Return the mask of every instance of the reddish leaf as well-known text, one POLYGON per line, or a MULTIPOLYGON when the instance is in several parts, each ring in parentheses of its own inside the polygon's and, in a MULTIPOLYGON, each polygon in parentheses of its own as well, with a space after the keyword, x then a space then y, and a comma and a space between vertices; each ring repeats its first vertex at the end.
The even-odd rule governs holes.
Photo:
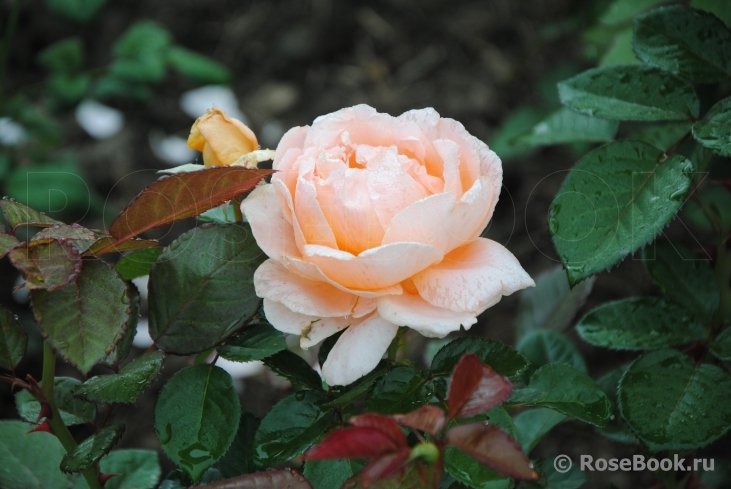
POLYGON ((398 452, 381 456, 371 461, 363 470, 360 475, 363 487, 367 487, 373 482, 377 480, 388 479, 398 476, 399 478, 403 477, 410 452, 407 447, 398 452))
POLYGON ((507 379, 494 372, 491 368, 483 364, 475 354, 466 354, 461 359, 454 370, 450 387, 448 401, 450 416, 452 418, 472 416, 489 410, 503 403, 510 395, 512 391, 512 383, 507 379))
POLYGON ((0 258, 2 258, 10 251, 14 248, 19 245, 19 241, 14 237, 10 235, 4 234, 0 234, 0 258))
POLYGON ((92 231, 75 223, 71 225, 61 224, 56 224, 50 227, 44 229, 35 234, 31 240, 29 246, 45 243, 49 243, 53 240, 57 240, 62 243, 65 242, 70 242, 78 251, 82 253, 88 249, 97 239, 97 235, 92 231))
POLYGON ((232 166, 210 168, 193 172, 180 173, 162 178, 147 187, 132 202, 114 221, 110 227, 109 232, 116 239, 115 246, 150 229, 167 225, 186 218, 193 217, 234 198, 252 189, 263 178, 273 173, 273 170, 255 170, 232 166))
POLYGON ((408 445, 405 435, 399 426, 389 417, 376 414, 368 413, 362 415, 356 416, 349 419, 348 422, 359 427, 369 427, 377 429, 387 435, 397 447, 407 447, 408 445))
POLYGON ((299 473, 290 469, 283 469, 281 470, 272 470, 250 474, 228 479, 217 481, 196 487, 196 489, 312 489, 311 484, 299 473))
POLYGON ((132 239, 119 243, 113 237, 102 237, 93 244, 84 254, 85 257, 90 255, 97 256, 111 252, 117 252, 134 251, 154 247, 159 245, 159 242, 155 240, 132 239))
POLYGON ((360 427, 356 426, 337 430, 326 437, 320 444, 309 451, 304 457, 309 460, 318 459, 371 458, 394 452, 404 448, 406 441, 404 436, 404 445, 399 445, 386 433, 376 428, 370 427, 360 427))
POLYGON ((502 475, 521 480, 534 480, 538 478, 529 459, 523 452, 516 441, 495 425, 487 425, 480 423, 471 423, 452 427, 447 436, 447 442, 451 444, 483 464, 492 468, 502 475))
POLYGON ((75 280, 81 270, 81 259, 77 250, 67 242, 62 243, 55 240, 47 243, 42 242, 34 246, 23 246, 13 249, 9 254, 10 259, 13 264, 23 275, 26 280, 25 287, 29 289, 45 289, 52 291, 60 288, 75 280))
POLYGON ((50 218, 43 214, 27 206, 7 197, 3 197, 0 201, 0 207, 7 223, 11 228, 11 232, 14 232, 17 227, 23 225, 29 225, 39 227, 47 227, 56 224, 62 224, 61 222, 50 218))
POLYGON ((445 417, 443 410, 436 406, 430 405, 426 405, 408 414, 391 416, 399 424, 406 426, 436 435, 444 427, 445 417))

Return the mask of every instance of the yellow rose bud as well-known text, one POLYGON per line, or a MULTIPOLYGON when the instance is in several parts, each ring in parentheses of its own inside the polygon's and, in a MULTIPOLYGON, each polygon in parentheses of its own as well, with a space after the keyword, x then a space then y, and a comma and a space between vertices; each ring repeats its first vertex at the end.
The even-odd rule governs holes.
POLYGON ((255 134, 239 120, 228 117, 221 109, 213 107, 196 120, 192 127, 187 143, 189 148, 202 152, 205 167, 230 165, 235 163, 243 156, 257 149, 258 143, 255 134))

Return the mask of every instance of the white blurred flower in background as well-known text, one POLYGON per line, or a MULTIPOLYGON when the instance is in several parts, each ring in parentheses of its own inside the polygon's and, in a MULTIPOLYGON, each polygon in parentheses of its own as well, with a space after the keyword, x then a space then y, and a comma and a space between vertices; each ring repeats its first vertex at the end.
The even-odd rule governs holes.
POLYGON ((124 126, 124 114, 118 110, 100 103, 92 99, 86 99, 77 106, 75 113, 75 117, 78 124, 92 137, 96 139, 106 139, 113 136, 122 130, 124 126))

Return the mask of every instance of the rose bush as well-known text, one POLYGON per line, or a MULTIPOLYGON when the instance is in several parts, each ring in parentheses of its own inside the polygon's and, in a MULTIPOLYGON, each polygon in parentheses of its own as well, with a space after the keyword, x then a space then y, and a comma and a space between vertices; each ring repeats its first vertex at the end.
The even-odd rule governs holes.
POLYGON ((486 145, 469 134, 460 123, 440 116, 434 109, 413 110, 396 117, 379 113, 364 104, 319 117, 311 126, 293 128, 284 135, 276 151, 273 167, 277 171, 270 184, 259 185, 241 204, 259 246, 270 258, 257 269, 254 278, 256 293, 263 298, 266 317, 280 331, 301 336, 301 346, 306 349, 345 328, 321 369, 328 385, 346 385, 374 369, 402 325, 413 329, 428 337, 439 337, 476 323, 476 316, 503 297, 535 284, 506 247, 480 236, 493 214, 501 189, 502 173, 501 161, 486 145))

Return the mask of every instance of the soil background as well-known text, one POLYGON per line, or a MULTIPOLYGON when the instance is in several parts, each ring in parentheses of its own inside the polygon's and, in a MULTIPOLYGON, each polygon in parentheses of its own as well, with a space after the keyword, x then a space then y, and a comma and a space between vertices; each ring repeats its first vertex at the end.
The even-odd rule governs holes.
MULTIPOLYGON (((485 0, 388 0, 370 1, 304 0, 258 1, 212 0, 111 0, 97 20, 83 27, 58 19, 41 0, 27 0, 22 7, 20 24, 10 58, 7 91, 36 90, 46 76, 35 60, 37 53, 51 43, 72 35, 81 35, 88 53, 87 66, 106 66, 111 59, 110 46, 135 20, 152 19, 170 30, 178 44, 210 56, 233 70, 232 87, 262 146, 274 148, 285 129, 311 123, 315 117, 362 102, 394 115, 416 108, 433 107, 442 115, 462 122, 470 133, 489 143, 502 121, 520 106, 545 104, 546 85, 549 97, 556 97, 550 78, 562 67, 576 71, 589 67, 578 32, 605 2, 485 0)), ((178 107, 181 94, 195 85, 171 74, 156 88, 154 100, 148 104, 120 101, 114 105, 126 114, 125 129, 110 139, 94 141, 77 125, 71 112, 59 114, 68 148, 76 151, 89 185, 103 195, 111 211, 121 210, 142 188, 156 178, 154 171, 168 167, 150 151, 149 132, 155 130, 186 137, 193 120, 178 107)), ((559 186, 577 159, 577 153, 566 147, 548 147, 525 156, 504 161, 504 187, 493 220, 484 235, 507 246, 533 277, 559 264, 548 234, 547 212, 559 186)), ((535 450, 538 457, 589 454, 595 458, 630 457, 634 449, 599 436, 588 425, 570 422, 557 427, 535 450)), ((134 406, 116 409, 112 418, 128 423, 120 446, 159 449, 152 422, 155 397, 167 378, 192 359, 168 357, 162 375, 134 406)), ((599 275, 584 310, 607 301, 630 296, 656 293, 638 260, 630 257, 611 272, 599 275)), ((511 296, 486 311, 470 332, 513 344, 517 296, 511 296)), ((243 409, 260 416, 288 391, 270 387, 265 377, 246 380, 241 397, 243 409)), ((594 378, 635 356, 589 347, 570 330, 566 333, 582 349, 594 378)), ((10 299, 17 274, 4 259, 0 265, 0 302, 18 313, 30 330, 33 326, 29 310, 10 299)), ((650 487, 647 474, 589 473, 589 488, 607 487, 611 481, 619 488, 650 487)), ((37 336, 18 372, 40 378, 41 342, 37 336)), ((0 384, 0 418, 17 418, 9 388, 0 384)), ((158 236, 166 243, 194 223, 186 221, 158 236)), ((0 18, 6 19, 12 2, 0 0, 0 18)), ((60 367, 59 375, 82 376, 71 367, 60 367)), ((91 227, 101 227, 100 217, 81 222, 91 227)), ((161 453, 164 475, 173 464, 161 453)))

